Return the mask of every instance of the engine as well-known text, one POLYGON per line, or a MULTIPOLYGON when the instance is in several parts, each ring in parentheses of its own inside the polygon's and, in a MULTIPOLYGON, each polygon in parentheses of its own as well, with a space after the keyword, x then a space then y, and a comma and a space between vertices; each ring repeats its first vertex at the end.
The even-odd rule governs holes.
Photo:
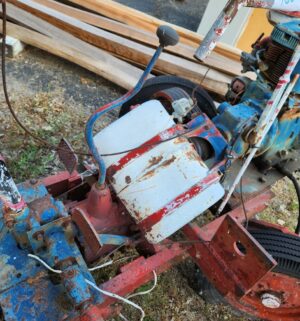
MULTIPOLYGON (((281 77, 287 68, 293 53, 299 41, 299 36, 300 30, 298 21, 293 21, 276 25, 270 37, 265 38, 256 42, 253 46, 252 54, 244 53, 242 55, 243 72, 254 71, 257 75, 257 80, 252 80, 247 77, 238 77, 234 79, 227 95, 227 101, 221 104, 219 108, 219 115, 212 120, 229 143, 233 146, 233 152, 240 157, 244 156, 251 143, 251 133, 257 122, 281 77)), ((300 113, 299 104, 300 82, 298 81, 288 99, 264 140, 256 156, 255 162, 258 168, 262 170, 266 170, 285 161, 297 160, 299 149, 299 121, 300 113)), ((298 63, 291 77, 300 72, 300 64, 298 63)))

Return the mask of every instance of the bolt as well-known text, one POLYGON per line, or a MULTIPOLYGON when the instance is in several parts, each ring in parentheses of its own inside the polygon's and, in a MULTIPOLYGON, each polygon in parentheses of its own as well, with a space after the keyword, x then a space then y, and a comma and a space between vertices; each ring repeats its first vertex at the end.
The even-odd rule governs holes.
POLYGON ((5 224, 7 225, 5 226, 9 229, 12 229, 14 226, 14 220, 10 219, 12 220, 7 220, 5 224))
POLYGON ((37 182, 37 180, 35 179, 30 179, 30 183, 31 185, 35 185, 37 182))
POLYGON ((261 297, 261 301, 264 306, 268 308, 275 309, 279 308, 281 305, 281 299, 277 296, 273 294, 269 293, 264 293, 261 297))
POLYGON ((44 237, 43 232, 37 232, 33 234, 33 238, 38 241, 43 241, 44 237))

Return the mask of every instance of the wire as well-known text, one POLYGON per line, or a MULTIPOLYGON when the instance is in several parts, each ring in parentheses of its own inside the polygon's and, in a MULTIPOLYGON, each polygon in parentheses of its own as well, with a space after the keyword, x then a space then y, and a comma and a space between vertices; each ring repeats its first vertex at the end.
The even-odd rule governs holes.
POLYGON ((195 128, 191 128, 193 129, 186 130, 176 135, 170 137, 166 139, 156 142, 154 142, 150 144, 146 144, 130 149, 118 152, 105 154, 101 154, 102 157, 114 156, 127 153, 138 150, 142 148, 145 148, 154 146, 159 145, 166 142, 170 141, 174 139, 182 137, 191 132, 195 131, 195 128))
POLYGON ((129 321, 123 314, 119 313, 119 315, 118 315, 121 319, 125 321, 129 321))
POLYGON ((100 265, 93 267, 88 269, 90 272, 98 270, 111 265, 115 262, 112 260, 110 261, 109 261, 100 265))
POLYGON ((85 279, 86 283, 96 290, 97 291, 105 295, 119 300, 132 306, 137 309, 141 312, 141 316, 140 321, 143 321, 145 316, 145 312, 144 311, 140 306, 133 302, 123 297, 118 295, 104 290, 99 288, 97 285, 87 279, 85 279))
POLYGON ((149 294, 156 288, 158 279, 157 275, 155 271, 152 271, 154 275, 154 283, 152 287, 148 290, 132 294, 126 297, 129 298, 127 299, 132 298, 138 296, 149 294))
MULTIPOLYGON (((96 284, 85 278, 85 282, 97 291, 107 296, 117 299, 134 307, 140 311, 141 311, 141 317, 140 321, 143 321, 145 314, 144 310, 138 305, 136 303, 132 302, 129 300, 116 294, 100 289, 96 284)), ((61 274, 62 272, 61 270, 57 270, 50 267, 47 263, 37 256, 32 254, 28 254, 28 258, 29 257, 38 261, 39 262, 46 268, 50 271, 57 274, 61 274)), ((157 281, 157 277, 155 272, 152 273, 155 273, 156 279, 157 281)), ((104 264, 101 266, 104 267, 104 264)), ((111 262, 106 262, 109 263, 111 262)))
MULTIPOLYGON (((18 126, 23 129, 26 133, 41 144, 43 148, 47 148, 53 150, 60 150, 64 151, 69 152, 69 150, 53 145, 30 131, 19 119, 17 115, 14 110, 9 97, 7 88, 6 71, 6 45, 7 27, 6 29, 7 21, 7 17, 6 0, 2 0, 2 46, 1 50, 2 54, 1 62, 2 68, 2 77, 3 89, 6 103, 10 112, 18 126)), ((80 155, 87 156, 91 156, 91 153, 86 153, 79 151, 74 151, 75 154, 80 155)))
POLYGON ((63 271, 54 269, 47 264, 47 263, 37 256, 32 254, 28 254, 28 258, 29 257, 36 260, 49 270, 54 273, 59 274, 63 273, 61 272, 63 271))
POLYGON ((102 264, 88 269, 91 272, 101 269, 107 266, 109 266, 113 264, 119 263, 126 260, 133 258, 135 258, 135 256, 131 256, 127 257, 124 257, 119 259, 115 261, 111 260, 107 262, 102 264))
MULTIPOLYGON (((7 87, 6 74, 6 57, 5 53, 6 49, 6 43, 7 29, 6 27, 7 23, 7 19, 6 0, 2 0, 2 32, 3 36, 2 43, 2 75, 3 89, 6 103, 10 112, 18 126, 21 128, 30 136, 36 141, 40 143, 42 148, 46 148, 57 151, 58 150, 64 151, 70 153, 70 151, 66 149, 56 146, 41 138, 29 130, 20 120, 15 112, 10 100, 8 93, 7 87)), ((141 148, 155 146, 174 139, 179 138, 193 130, 190 130, 180 134, 176 135, 164 140, 155 143, 149 144, 126 150, 118 152, 106 154, 101 154, 102 157, 114 156, 123 154, 140 149, 141 148)), ((74 150, 74 154, 85 156, 92 156, 92 154, 74 150)), ((193 89, 196 90, 198 86, 193 89)))

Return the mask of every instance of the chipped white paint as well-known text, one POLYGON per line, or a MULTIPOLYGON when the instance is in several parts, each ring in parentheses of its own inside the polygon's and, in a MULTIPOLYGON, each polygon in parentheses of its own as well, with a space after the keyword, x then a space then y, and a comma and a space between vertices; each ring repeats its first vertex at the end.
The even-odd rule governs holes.
MULTIPOLYGON (((142 155, 130 161, 121 169, 114 174, 112 184, 118 196, 123 202, 136 222, 141 222, 164 207, 177 197, 208 176, 208 169, 187 139, 181 137, 163 143, 156 146, 142 155)), ((172 118, 158 101, 150 101, 141 105, 112 124, 96 135, 95 139, 98 150, 102 153, 112 153, 137 147, 166 130, 176 125, 172 118)), ((145 235, 150 242, 157 243, 169 236, 188 223, 223 197, 224 191, 222 186, 217 182, 209 186, 206 190, 185 202, 181 206, 174 208, 169 208, 170 212, 151 228, 151 231, 145 235)), ((105 158, 106 165, 118 164, 119 161, 125 154, 105 158)))

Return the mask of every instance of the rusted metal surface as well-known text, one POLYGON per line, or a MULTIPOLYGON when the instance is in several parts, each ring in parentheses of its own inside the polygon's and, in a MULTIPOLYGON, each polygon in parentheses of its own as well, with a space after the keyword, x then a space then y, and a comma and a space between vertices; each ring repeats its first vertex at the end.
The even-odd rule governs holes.
POLYGON ((42 183, 45 185, 50 194, 54 197, 66 192, 67 191, 82 183, 82 179, 78 172, 74 171, 71 175, 70 173, 66 171, 62 171, 64 172, 59 172, 58 174, 46 177, 47 178, 42 179, 42 183))
POLYGON ((296 11, 300 10, 300 4, 298 1, 290 0, 285 1, 277 0, 229 0, 209 31, 201 43, 200 47, 195 51, 195 57, 201 61, 204 61, 207 57, 213 50, 223 34, 240 9, 244 6, 249 7, 271 9, 275 10, 292 11, 296 11))
POLYGON ((201 61, 204 61, 214 48, 221 37, 230 23, 236 15, 245 2, 244 0, 229 0, 225 7, 216 20, 210 30, 202 41, 200 46, 195 53, 195 57, 201 61))
POLYGON ((247 293, 262 277, 277 264, 272 258, 247 231, 240 225, 228 214, 223 220, 220 226, 216 230, 210 241, 198 226, 192 225, 187 225, 183 230, 186 236, 190 239, 201 241, 190 250, 190 254, 206 276, 224 296, 230 293, 236 297, 241 297, 247 293))
POLYGON ((299 320, 300 312, 300 294, 299 279, 287 276, 283 274, 268 272, 251 290, 249 293, 239 300, 235 297, 228 295, 227 301, 238 309, 245 312, 263 319, 274 321, 292 321, 299 320), (279 298, 280 305, 276 308, 270 308, 263 305, 262 300, 262 294, 269 293, 279 298))

